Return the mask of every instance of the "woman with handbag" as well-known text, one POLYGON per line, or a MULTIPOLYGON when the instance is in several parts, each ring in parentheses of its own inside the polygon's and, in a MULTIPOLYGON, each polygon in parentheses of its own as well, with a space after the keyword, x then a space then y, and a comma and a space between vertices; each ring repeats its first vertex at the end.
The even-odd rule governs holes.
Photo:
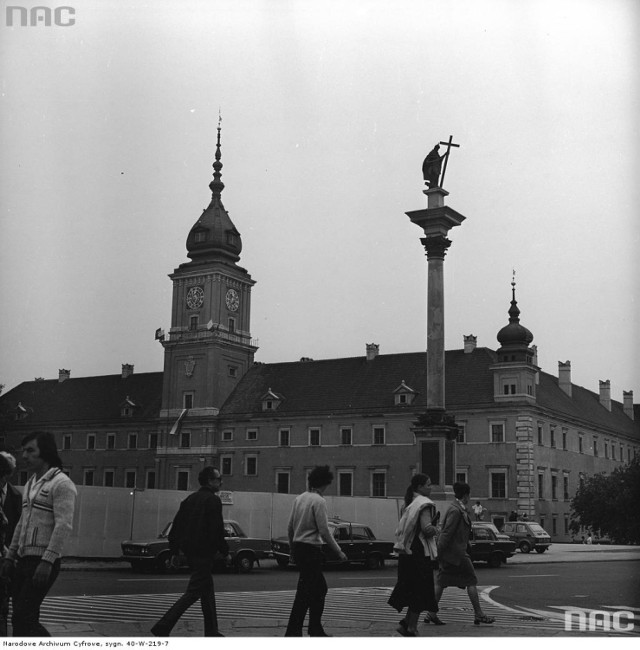
POLYGON ((431 481, 426 474, 414 474, 406 492, 401 518, 396 531, 396 542, 393 549, 399 554, 397 583, 387 603, 400 612, 406 607, 408 611, 396 630, 403 636, 418 636, 417 625, 420 613, 427 610, 427 616, 434 616, 436 620, 438 608, 434 590, 433 563, 437 556, 437 552, 435 540, 439 515, 433 502, 429 497, 431 490, 431 481))

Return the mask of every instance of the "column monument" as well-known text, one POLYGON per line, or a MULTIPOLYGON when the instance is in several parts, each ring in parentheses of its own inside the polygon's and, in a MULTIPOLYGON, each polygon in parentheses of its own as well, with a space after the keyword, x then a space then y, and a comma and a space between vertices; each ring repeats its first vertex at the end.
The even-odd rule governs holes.
POLYGON ((446 411, 445 388, 444 257, 451 243, 447 236, 452 227, 461 225, 465 217, 445 204, 445 198, 449 193, 443 189, 444 178, 451 147, 459 147, 450 135, 449 141, 437 143, 424 160, 422 171, 427 188, 423 192, 427 198, 427 208, 406 213, 413 223, 421 227, 425 235, 420 240, 425 249, 428 262, 427 321, 427 410, 419 415, 413 429, 418 449, 418 469, 430 476, 433 486, 432 499, 452 499, 452 487, 455 480, 455 442, 458 431, 453 416, 446 411), (439 149, 440 145, 446 146, 446 152, 440 156, 439 149))

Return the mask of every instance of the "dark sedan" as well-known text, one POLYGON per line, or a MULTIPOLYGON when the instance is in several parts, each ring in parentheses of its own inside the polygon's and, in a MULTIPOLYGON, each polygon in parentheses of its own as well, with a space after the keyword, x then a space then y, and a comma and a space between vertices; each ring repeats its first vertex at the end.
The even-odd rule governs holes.
MULTIPOLYGON (((378 569, 383 567, 385 560, 392 556, 394 542, 377 540, 370 528, 362 524, 333 519, 328 523, 334 537, 342 550, 348 558, 348 563, 359 563, 370 569, 378 569)), ((290 553, 288 537, 281 537, 272 540, 271 546, 274 555, 279 566, 284 568, 293 563, 290 553)), ((327 547, 323 545, 325 564, 340 564, 340 562, 327 547)))

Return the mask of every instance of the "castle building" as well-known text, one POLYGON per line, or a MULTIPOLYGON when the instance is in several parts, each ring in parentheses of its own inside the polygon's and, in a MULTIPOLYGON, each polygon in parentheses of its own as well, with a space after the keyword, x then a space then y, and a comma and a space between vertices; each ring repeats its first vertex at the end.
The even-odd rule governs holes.
MULTIPOLYGON (((68 472, 76 484, 144 489, 196 489, 198 472, 205 464, 216 464, 223 474, 225 489, 233 491, 297 493, 305 488, 307 470, 318 464, 330 464, 336 477, 328 494, 381 498, 402 496, 412 472, 423 470, 416 441, 416 422, 428 406, 427 352, 381 354, 378 344, 369 343, 361 356, 268 364, 253 361, 257 348, 251 334, 251 292, 255 281, 239 263, 243 240, 222 203, 220 131, 218 127, 211 201, 189 232, 186 243, 189 260, 171 273, 173 288, 169 334, 156 332, 165 352, 163 372, 135 374, 133 365, 123 364, 120 374, 72 379, 70 370, 60 370, 58 379, 25 381, 0 397, 0 447, 18 455, 23 434, 40 428, 55 433, 68 472)), ((521 324, 514 282, 507 324, 497 332, 498 348, 480 347, 474 335, 465 336, 462 348, 444 352, 446 408, 459 427, 455 450, 455 479, 470 482, 473 497, 487 508, 487 518, 500 526, 513 510, 541 522, 557 542, 570 540, 570 501, 583 477, 612 471, 630 461, 640 451, 640 407, 633 404, 633 392, 624 392, 622 403, 611 398, 610 381, 601 381, 597 393, 571 383, 571 362, 559 362, 557 376, 538 368, 533 334, 521 324)), ((26 471, 19 466, 16 484, 26 483, 26 471)))

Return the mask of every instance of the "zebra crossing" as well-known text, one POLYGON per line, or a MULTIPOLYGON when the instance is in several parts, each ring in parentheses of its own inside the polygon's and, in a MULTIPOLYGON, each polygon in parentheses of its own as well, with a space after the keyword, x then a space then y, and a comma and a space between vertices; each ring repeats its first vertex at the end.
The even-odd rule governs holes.
MULTIPOLYGON (((180 593, 138 594, 47 597, 42 606, 40 620, 45 624, 109 623, 137 623, 149 621, 149 627, 173 604, 180 593)), ((337 625, 345 621, 388 624, 391 635, 400 617, 387 603, 392 587, 347 587, 329 589, 323 619, 327 625, 337 625)), ((221 623, 226 619, 262 619, 279 620, 286 624, 295 594, 294 590, 280 591, 246 591, 220 592, 216 594, 218 617, 221 623)), ((479 587, 485 613, 496 618, 495 626, 503 628, 521 627, 524 635, 529 628, 532 634, 543 629, 560 631, 564 628, 561 620, 505 607, 492 600, 490 594, 494 586, 479 587)), ((440 606, 440 616, 449 624, 470 624, 473 619, 473 611, 465 590, 445 590, 440 606)), ((199 605, 195 604, 181 617, 185 621, 201 621, 202 616, 199 605)))

